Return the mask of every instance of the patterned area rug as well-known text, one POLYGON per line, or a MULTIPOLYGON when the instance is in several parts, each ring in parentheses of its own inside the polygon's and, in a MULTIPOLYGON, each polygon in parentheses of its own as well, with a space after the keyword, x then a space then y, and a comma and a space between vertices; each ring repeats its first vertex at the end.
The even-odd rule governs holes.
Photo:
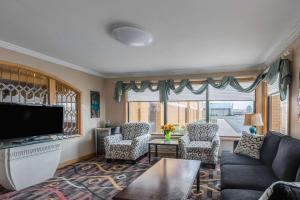
MULTIPOLYGON (((120 191, 127 186, 148 169, 152 165, 148 164, 147 158, 143 158, 135 164, 119 161, 121 162, 116 161, 108 164, 102 157, 95 157, 93 159, 76 163, 57 170, 55 177, 37 185, 27 188, 23 190, 10 192, 0 186, 0 199, 3 200, 7 199, 20 200, 86 200, 111 199, 120 191)), ((220 193, 216 187, 219 183, 220 171, 218 166, 215 170, 201 167, 201 186, 199 194, 196 190, 196 180, 191 193, 189 199, 202 200, 216 200, 220 199, 220 193)))

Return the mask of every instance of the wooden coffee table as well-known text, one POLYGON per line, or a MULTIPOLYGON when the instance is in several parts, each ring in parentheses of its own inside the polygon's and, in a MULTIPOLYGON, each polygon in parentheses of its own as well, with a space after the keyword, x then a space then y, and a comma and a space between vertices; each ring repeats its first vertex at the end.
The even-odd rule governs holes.
POLYGON ((158 153, 157 146, 160 145, 176 146, 176 158, 178 158, 179 144, 178 140, 175 140, 165 141, 165 139, 155 139, 148 142, 148 154, 149 164, 151 161, 151 155, 150 146, 153 145, 155 146, 155 157, 159 156, 158 155, 158 153))
POLYGON ((195 178, 197 178, 197 191, 199 191, 200 182, 199 177, 201 161, 191 160, 174 159, 168 158, 163 158, 154 165, 134 181, 126 188, 122 191, 117 194, 113 199, 118 200, 176 200, 187 199, 193 185, 195 178))

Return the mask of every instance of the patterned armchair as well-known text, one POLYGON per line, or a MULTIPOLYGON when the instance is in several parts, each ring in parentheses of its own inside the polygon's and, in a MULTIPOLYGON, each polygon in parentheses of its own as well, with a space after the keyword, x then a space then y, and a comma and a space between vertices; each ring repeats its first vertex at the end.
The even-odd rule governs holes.
POLYGON ((188 159, 201 160, 201 162, 215 165, 217 161, 218 157, 218 152, 220 144, 219 136, 217 134, 218 128, 219 128, 217 124, 207 124, 193 123, 187 125, 188 135, 182 136, 179 140, 179 149, 181 153, 181 157, 184 159, 188 159))
POLYGON ((148 143, 150 139, 151 135, 149 134, 150 126, 148 123, 137 122, 139 123, 125 123, 122 130, 122 134, 111 135, 104 138, 105 152, 105 156, 107 160, 115 159, 130 160, 134 161, 141 156, 148 152, 148 143))

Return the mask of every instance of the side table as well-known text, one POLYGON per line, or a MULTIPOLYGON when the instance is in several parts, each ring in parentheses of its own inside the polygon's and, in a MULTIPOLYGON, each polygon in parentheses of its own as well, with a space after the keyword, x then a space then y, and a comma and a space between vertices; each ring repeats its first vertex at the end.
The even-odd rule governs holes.
POLYGON ((157 146, 159 145, 163 145, 176 146, 176 158, 180 157, 179 156, 178 154, 179 150, 179 144, 178 140, 174 140, 166 141, 163 139, 155 139, 148 142, 148 150, 149 148, 148 154, 149 164, 151 161, 151 153, 150 149, 151 145, 154 145, 155 147, 155 157, 159 156, 158 155, 157 146))

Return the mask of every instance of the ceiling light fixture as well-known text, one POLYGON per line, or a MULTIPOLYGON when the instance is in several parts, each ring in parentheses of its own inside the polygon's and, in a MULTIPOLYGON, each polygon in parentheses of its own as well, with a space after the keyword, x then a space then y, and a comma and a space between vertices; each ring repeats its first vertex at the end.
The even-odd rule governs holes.
POLYGON ((142 47, 150 45, 153 41, 153 39, 152 35, 148 32, 141 29, 135 26, 127 25, 120 25, 122 26, 115 27, 113 28, 111 33, 114 38, 124 44, 135 47, 142 47))

